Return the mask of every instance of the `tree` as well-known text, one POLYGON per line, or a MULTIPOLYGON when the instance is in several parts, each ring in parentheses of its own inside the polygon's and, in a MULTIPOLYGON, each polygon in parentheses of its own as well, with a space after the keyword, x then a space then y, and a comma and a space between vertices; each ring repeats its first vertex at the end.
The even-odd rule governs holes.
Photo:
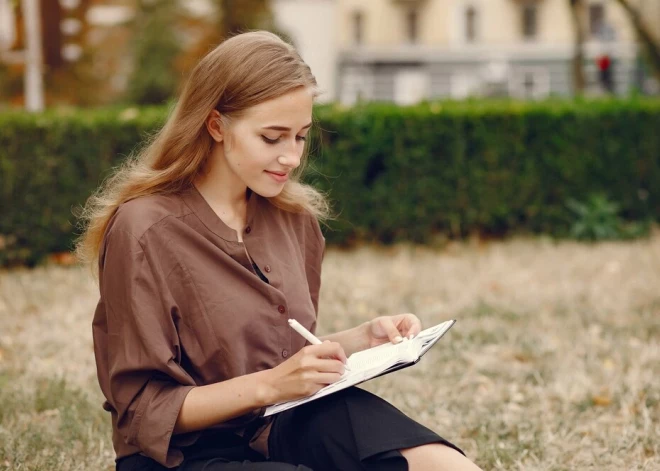
POLYGON ((248 29, 263 28, 272 29, 272 15, 269 6, 269 0, 216 0, 218 6, 220 11, 220 26, 222 38, 248 29))
POLYGON ((257 29, 265 29, 273 32, 288 40, 288 36, 275 27, 269 0, 213 0, 215 13, 202 18, 196 15, 184 14, 181 20, 181 28, 186 31, 186 35, 190 40, 185 50, 177 59, 177 65, 181 76, 185 76, 204 55, 214 46, 218 44, 231 35, 248 30, 257 29))
POLYGON ((41 1, 41 17, 44 59, 44 63, 48 69, 55 70, 63 66, 64 62, 61 52, 63 41, 60 25, 62 18, 62 14, 60 2, 41 1))
POLYGON ((177 0, 138 0, 134 27, 134 35, 132 43, 133 55, 132 59, 133 69, 127 88, 127 97, 130 102, 138 104, 159 104, 164 102, 175 94, 178 84, 178 75, 176 65, 177 58, 181 51, 176 33, 177 29, 177 21, 180 17, 179 5, 177 0))
POLYGON ((584 92, 586 85, 586 81, 583 64, 585 56, 584 50, 585 36, 586 38, 585 28, 584 13, 585 9, 584 0, 568 0, 570 9, 574 33, 574 51, 572 63, 573 77, 574 93, 579 95, 584 92))
POLYGON ((623 8, 626 12, 641 42, 646 50, 649 61, 654 74, 658 81, 660 81, 660 39, 655 38, 643 20, 642 15, 638 8, 632 5, 630 0, 616 0, 623 8))

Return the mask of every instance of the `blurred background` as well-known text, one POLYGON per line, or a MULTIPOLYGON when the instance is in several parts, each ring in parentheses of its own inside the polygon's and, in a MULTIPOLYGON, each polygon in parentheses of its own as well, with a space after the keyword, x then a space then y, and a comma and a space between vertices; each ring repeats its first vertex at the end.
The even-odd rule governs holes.
POLYGON ((312 164, 306 179, 329 195, 338 217, 323 227, 328 245, 324 261, 318 330, 322 334, 351 327, 379 315, 414 311, 426 327, 454 317, 459 322, 417 366, 364 385, 458 445, 485 470, 660 470, 660 21, 660 0, 0 0, 0 470, 114 470, 109 414, 102 409, 92 347, 91 320, 100 295, 95 280, 72 256, 80 207, 108 176, 164 123, 189 70, 208 51, 231 34, 254 29, 269 29, 296 46, 324 92, 314 110, 316 121, 309 144, 312 164))
POLYGON ((242 30, 260 28, 275 31, 291 41, 310 65, 325 93, 321 100, 352 104, 359 100, 384 100, 406 105, 427 99, 487 96, 538 99, 557 96, 643 93, 649 95, 660 93, 660 3, 656 0, 20 0, 0 0, 0 99, 3 106, 22 106, 35 94, 35 107, 62 105, 96 106, 119 103, 158 104, 172 97, 195 61, 228 34, 242 30), (33 68, 33 83, 23 81, 33 68))

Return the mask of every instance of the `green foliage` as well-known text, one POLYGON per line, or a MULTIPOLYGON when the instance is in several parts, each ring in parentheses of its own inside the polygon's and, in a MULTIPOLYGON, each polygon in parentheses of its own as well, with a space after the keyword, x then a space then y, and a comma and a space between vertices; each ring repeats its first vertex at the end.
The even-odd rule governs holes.
POLYGON ((35 264, 48 253, 71 250, 76 221, 73 211, 76 206, 81 205, 109 173, 112 167, 118 165, 140 141, 164 122, 166 114, 163 108, 143 108, 133 116, 121 110, 82 111, 72 110, 49 111, 40 115, 15 112, 0 114, 0 223, 0 266, 19 263, 35 264))
MULTIPOLYGON (((614 228, 622 238, 643 233, 646 221, 660 218, 660 101, 605 101, 591 101, 530 103, 481 101, 429 103, 403 108, 381 103, 347 109, 329 104, 315 108, 318 127, 311 139, 312 167, 307 180, 328 193, 339 216, 325 231, 329 243, 345 244, 357 240, 430 242, 438 233, 458 237, 477 232, 502 235, 515 231, 571 236, 597 238, 614 228), (608 195, 607 204, 588 200, 599 193, 608 195), (580 204, 587 204, 584 215, 575 210, 580 204)), ((0 115, 0 264, 37 263, 46 253, 71 250, 76 220, 73 211, 146 136, 163 124, 168 110, 159 107, 138 109, 62 110, 33 115, 16 112, 0 115)))
POLYGON ((482 101, 435 103, 403 108, 387 104, 375 104, 343 110, 330 106, 320 108, 317 113, 324 132, 317 138, 324 157, 317 165, 323 174, 313 176, 314 184, 330 192, 341 215, 326 235, 329 241, 342 243, 354 239, 429 241, 437 231, 459 237, 475 232, 499 235, 517 231, 566 235, 573 216, 564 203, 571 197, 582 201, 590 194, 605 190, 621 207, 621 217, 627 220, 657 219, 660 214, 660 198, 654 188, 660 188, 660 105, 657 101, 608 101, 595 101, 528 103, 482 101))
POLYGON ((572 198, 567 201, 568 208, 574 213, 575 219, 570 229, 570 235, 576 239, 593 241, 613 239, 623 239, 641 236, 649 232, 650 226, 648 222, 626 224, 620 216, 621 205, 609 200, 604 194, 591 194, 586 202, 580 202, 572 198))
POLYGON ((134 27, 133 50, 133 71, 127 87, 127 98, 129 102, 139 104, 162 104, 175 94, 178 82, 175 60, 181 51, 180 40, 177 36, 176 22, 178 17, 178 2, 174 0, 142 0, 138 2, 139 8, 134 27))

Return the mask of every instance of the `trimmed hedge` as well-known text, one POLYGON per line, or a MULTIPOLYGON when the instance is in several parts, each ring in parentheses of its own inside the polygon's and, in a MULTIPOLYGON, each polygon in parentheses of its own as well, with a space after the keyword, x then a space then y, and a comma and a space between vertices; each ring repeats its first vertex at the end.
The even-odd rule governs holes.
MULTIPOLYGON (((329 193, 339 217, 324 231, 330 243, 348 243, 359 240, 427 242, 440 232, 457 238, 473 232, 502 234, 519 231, 565 235, 574 217, 565 204, 570 199, 581 201, 600 192, 619 204, 626 220, 660 220, 660 101, 593 101, 525 103, 513 102, 457 102, 429 103, 403 108, 388 104, 372 104, 346 109, 332 105, 318 106, 315 111, 319 127, 311 141, 313 158, 308 180, 329 193)), ((54 110, 36 116, 14 111, 0 116, 0 266, 19 263, 36 264, 47 253, 71 249, 75 222, 72 212, 135 146, 164 122, 168 110, 159 107, 136 110, 54 110)))
POLYGON ((409 108, 400 108, 390 105, 376 105, 339 112, 331 108, 319 109, 321 127, 329 131, 322 133, 323 159, 319 166, 324 174, 334 178, 314 178, 320 188, 329 190, 342 209, 338 232, 327 233, 333 241, 343 241, 347 238, 374 238, 382 241, 401 240, 426 241, 438 230, 458 237, 473 232, 504 234, 514 230, 564 235, 574 217, 566 206, 567 199, 586 200, 591 194, 602 193, 620 204, 625 218, 630 220, 659 219, 660 208, 660 101, 591 101, 586 102, 506 103, 480 102, 427 104, 409 108))

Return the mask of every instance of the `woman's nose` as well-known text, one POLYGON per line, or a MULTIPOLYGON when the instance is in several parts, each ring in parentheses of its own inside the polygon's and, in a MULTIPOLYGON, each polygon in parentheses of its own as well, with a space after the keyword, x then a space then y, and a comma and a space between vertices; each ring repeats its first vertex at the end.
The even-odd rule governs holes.
POLYGON ((278 160, 281 165, 285 165, 292 168, 296 168, 300 165, 301 161, 301 157, 300 153, 298 149, 290 149, 279 157, 278 160))

